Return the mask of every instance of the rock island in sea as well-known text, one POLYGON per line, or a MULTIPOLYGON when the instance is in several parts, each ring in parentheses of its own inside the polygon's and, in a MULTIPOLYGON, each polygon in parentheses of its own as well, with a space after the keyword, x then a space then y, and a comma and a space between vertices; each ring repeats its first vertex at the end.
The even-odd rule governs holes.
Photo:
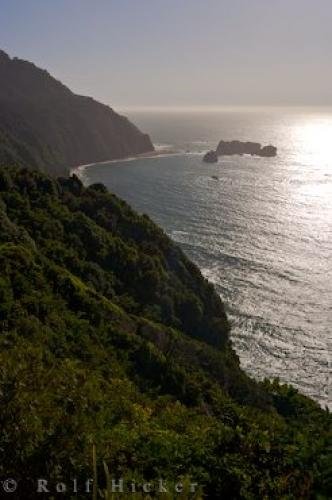
POLYGON ((263 157, 273 157, 277 155, 277 148, 272 145, 263 146, 259 143, 255 142, 245 142, 236 140, 230 141, 225 141, 221 140, 218 145, 215 151, 213 150, 207 152, 203 157, 203 161, 210 163, 217 162, 219 156, 232 155, 241 155, 246 154, 255 155, 263 157))

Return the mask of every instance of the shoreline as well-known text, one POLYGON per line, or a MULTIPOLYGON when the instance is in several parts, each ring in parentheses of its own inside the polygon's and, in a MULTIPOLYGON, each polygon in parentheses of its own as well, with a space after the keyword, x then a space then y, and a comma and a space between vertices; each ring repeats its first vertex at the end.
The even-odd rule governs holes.
MULTIPOLYGON (((69 176, 76 175, 84 184, 84 179, 82 179, 83 174, 86 169, 95 165, 103 165, 134 161, 141 159, 149 159, 161 157, 177 156, 180 155, 190 154, 189 152, 179 151, 174 150, 176 149, 159 148, 155 145, 156 150, 125 157, 122 158, 92 162, 85 164, 78 165, 69 169, 69 176)), ((200 152, 196 154, 201 154, 200 152)))

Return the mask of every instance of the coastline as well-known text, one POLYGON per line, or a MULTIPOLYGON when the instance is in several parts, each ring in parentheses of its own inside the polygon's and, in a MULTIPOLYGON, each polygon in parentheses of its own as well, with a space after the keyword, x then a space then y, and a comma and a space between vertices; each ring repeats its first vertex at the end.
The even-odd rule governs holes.
POLYGON ((69 173, 70 176, 75 175, 84 183, 84 172, 86 169, 95 165, 101 165, 116 164, 124 162, 134 161, 145 158, 150 159, 159 157, 163 157, 176 156, 184 154, 189 154, 182 151, 177 151, 171 148, 171 145, 162 145, 154 144, 155 150, 149 152, 137 154, 122 158, 117 159, 105 160, 96 162, 92 162, 85 164, 83 164, 70 168, 69 173))

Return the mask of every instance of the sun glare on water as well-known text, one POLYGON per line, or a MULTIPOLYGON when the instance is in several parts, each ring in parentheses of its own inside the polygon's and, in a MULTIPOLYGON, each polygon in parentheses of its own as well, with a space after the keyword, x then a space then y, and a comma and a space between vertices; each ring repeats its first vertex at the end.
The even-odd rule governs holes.
MULTIPOLYGON (((332 142, 332 118, 321 118, 319 119, 314 119, 306 121, 297 127, 295 129, 295 135, 294 139, 300 143, 299 145, 301 149, 299 154, 303 153, 310 162, 314 159, 318 166, 322 166, 331 165, 332 161, 332 150, 331 146, 332 142)), ((301 160, 306 159, 302 157, 301 160)))
POLYGON ((315 117, 304 121, 296 126, 293 131, 293 138, 294 151, 296 151, 294 159, 297 164, 307 167, 302 173, 307 177, 307 182, 303 187, 303 194, 312 197, 324 199, 326 201, 331 200, 332 196, 332 121, 331 117, 323 117, 317 118, 315 117))

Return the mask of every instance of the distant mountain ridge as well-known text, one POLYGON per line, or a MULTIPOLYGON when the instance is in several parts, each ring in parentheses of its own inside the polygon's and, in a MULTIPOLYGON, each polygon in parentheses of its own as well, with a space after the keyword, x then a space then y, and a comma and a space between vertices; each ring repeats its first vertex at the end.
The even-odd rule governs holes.
POLYGON ((70 167, 85 163, 109 160, 152 151, 153 145, 148 135, 143 133, 125 117, 118 114, 109 107, 90 98, 74 94, 71 90, 54 78, 45 70, 40 69, 32 63, 16 58, 11 58, 4 52, 0 50, 0 164, 5 165, 10 164, 42 169, 56 175, 67 173, 70 167))

